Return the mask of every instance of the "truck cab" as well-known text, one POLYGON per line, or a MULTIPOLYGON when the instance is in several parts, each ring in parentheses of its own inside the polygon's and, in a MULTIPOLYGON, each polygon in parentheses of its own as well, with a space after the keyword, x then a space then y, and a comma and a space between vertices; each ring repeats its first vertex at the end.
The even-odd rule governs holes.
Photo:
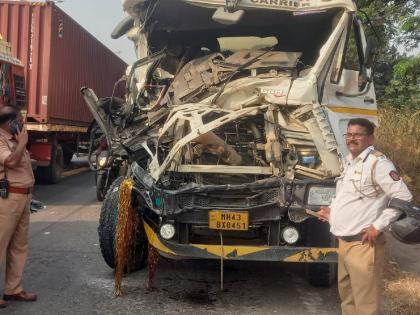
MULTIPOLYGON (((85 90, 85 98, 112 145, 114 154, 126 154, 135 183, 134 196, 137 214, 141 217, 147 241, 163 255, 174 258, 192 258, 297 262, 308 263, 309 281, 319 285, 329 285, 335 276, 336 248, 327 224, 308 214, 307 209, 317 211, 320 206, 328 205, 335 192, 334 178, 340 175, 343 158, 347 153, 343 135, 349 119, 363 116, 377 123, 377 106, 371 71, 374 53, 374 40, 365 38, 361 21, 357 17, 355 3, 349 0, 300 0, 274 1, 252 0, 235 1, 209 0, 166 0, 156 1, 122 0, 123 8, 130 16, 113 32, 119 36, 125 34, 133 41, 139 59, 127 69, 127 97, 119 112, 121 119, 113 122, 96 106, 93 92, 85 90)), ((106 216, 112 206, 105 200, 102 216, 106 216)), ((104 236, 106 225, 101 220, 100 235, 104 236)), ((100 247, 107 252, 105 241, 100 247)))

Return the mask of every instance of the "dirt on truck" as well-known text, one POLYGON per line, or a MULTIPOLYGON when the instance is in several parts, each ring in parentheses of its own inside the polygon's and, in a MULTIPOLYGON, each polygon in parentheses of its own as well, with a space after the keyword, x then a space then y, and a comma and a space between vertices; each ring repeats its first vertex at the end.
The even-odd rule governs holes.
MULTIPOLYGON (((358 19, 354 2, 350 0, 233 1, 211 0, 122 0, 123 7, 129 16, 117 26, 113 34, 115 38, 126 35, 135 43, 138 60, 128 67, 126 74, 126 99, 98 99, 92 89, 84 88, 82 92, 103 136, 107 139, 109 156, 123 158, 129 166, 127 176, 134 179, 132 203, 139 220, 135 249, 137 269, 145 265, 148 243, 163 256, 178 259, 200 258, 205 259, 275 261, 307 263, 309 281, 316 285, 330 285, 335 277, 337 257, 335 241, 329 232, 328 224, 307 213, 306 209, 317 211, 321 205, 328 205, 335 192, 334 180, 340 173, 342 159, 347 153, 343 136, 348 120, 354 117, 365 117, 377 123, 377 109, 371 69, 375 50, 374 39, 365 37, 362 22, 358 19)), ((117 225, 119 188, 123 178, 118 178, 109 189, 102 208, 99 232, 102 253, 107 264, 115 268, 115 236, 117 225)))

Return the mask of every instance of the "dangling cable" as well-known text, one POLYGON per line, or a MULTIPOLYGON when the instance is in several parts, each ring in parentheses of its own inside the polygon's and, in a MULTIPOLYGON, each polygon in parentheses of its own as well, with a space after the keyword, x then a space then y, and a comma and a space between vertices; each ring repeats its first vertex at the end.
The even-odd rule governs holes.
POLYGON ((220 258, 221 258, 220 263, 220 288, 222 292, 224 289, 224 256, 223 239, 222 232, 223 231, 219 230, 220 240, 221 249, 221 253, 220 258))

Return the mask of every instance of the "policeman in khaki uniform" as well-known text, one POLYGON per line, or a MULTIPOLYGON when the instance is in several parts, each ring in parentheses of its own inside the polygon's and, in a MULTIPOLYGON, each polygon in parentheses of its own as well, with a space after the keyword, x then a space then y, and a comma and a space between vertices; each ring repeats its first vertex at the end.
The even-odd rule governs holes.
POLYGON ((397 198, 402 200, 411 201, 412 196, 406 185, 398 174, 392 162, 373 147, 374 137, 374 125, 366 119, 356 118, 349 121, 345 138, 347 147, 350 153, 345 159, 341 176, 337 178, 336 196, 329 207, 321 207, 319 214, 330 223, 332 233, 339 239, 338 261, 338 287, 341 300, 342 315, 370 315, 379 314, 379 309, 384 258, 385 237, 383 232, 393 221, 397 220, 401 213, 396 209, 386 208, 390 198, 397 198))
POLYGON ((28 232, 30 213, 31 192, 34 183, 34 179, 30 161, 29 154, 26 149, 26 145, 28 140, 28 135, 25 130, 22 130, 23 122, 19 113, 13 107, 5 106, 0 108, 0 181, 1 185, 0 210, 0 261, 2 264, 5 260, 6 273, 3 299, 0 298, 0 309, 7 306, 7 300, 24 301, 35 301, 37 298, 36 294, 25 292, 22 286, 22 277, 27 256, 28 240, 28 232))

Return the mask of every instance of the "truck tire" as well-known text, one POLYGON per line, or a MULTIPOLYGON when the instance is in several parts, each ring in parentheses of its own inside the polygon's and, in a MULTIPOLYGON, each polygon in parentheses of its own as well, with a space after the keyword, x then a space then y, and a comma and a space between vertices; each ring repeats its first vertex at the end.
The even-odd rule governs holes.
POLYGON ((318 287, 330 287, 335 281, 337 274, 337 264, 329 263, 315 263, 313 264, 309 264, 306 269, 308 282, 312 285, 318 287))
MULTIPOLYGON (((337 263, 309 263, 306 267, 306 276, 309 283, 314 286, 321 287, 329 287, 335 282, 337 275, 337 263)), ((315 219, 311 219, 307 221, 307 245, 315 247, 336 247, 336 240, 334 236, 330 233, 328 224, 315 219)))
POLYGON ((65 166, 69 166, 71 163, 74 153, 67 145, 64 145, 62 146, 63 150, 63 158, 64 164, 65 166))
POLYGON ((103 172, 99 173, 98 173, 96 177, 96 192, 97 200, 99 201, 103 201, 105 198, 107 190, 106 183, 107 178, 107 174, 103 172))
MULTIPOLYGON (((110 268, 115 269, 115 237, 118 220, 118 210, 119 188, 120 185, 123 180, 123 176, 114 181, 107 193, 101 210, 98 230, 99 240, 102 255, 106 263, 110 268)), ((136 254, 135 261, 132 267, 129 271, 132 272, 136 271, 146 266, 148 251, 148 244, 144 229, 142 225, 140 225, 136 236, 136 245, 135 252, 136 254)))
POLYGON ((50 165, 46 167, 37 167, 37 176, 41 182, 48 184, 55 184, 59 182, 61 178, 63 170, 64 161, 64 157, 63 150, 60 144, 55 146, 53 146, 50 165))

